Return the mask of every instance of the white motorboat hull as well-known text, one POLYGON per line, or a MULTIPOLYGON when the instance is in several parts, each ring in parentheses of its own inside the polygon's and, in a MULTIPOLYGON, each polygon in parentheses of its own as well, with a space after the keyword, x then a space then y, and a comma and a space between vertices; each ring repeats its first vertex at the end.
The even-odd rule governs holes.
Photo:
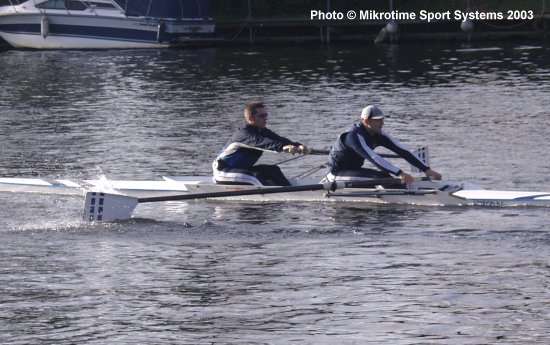
POLYGON ((24 34, 0 33, 2 37, 7 43, 16 48, 47 49, 122 49, 145 48, 163 48, 171 46, 167 43, 129 41, 116 40, 101 38, 87 38, 79 37, 57 36, 51 35, 44 39, 40 34, 24 34))

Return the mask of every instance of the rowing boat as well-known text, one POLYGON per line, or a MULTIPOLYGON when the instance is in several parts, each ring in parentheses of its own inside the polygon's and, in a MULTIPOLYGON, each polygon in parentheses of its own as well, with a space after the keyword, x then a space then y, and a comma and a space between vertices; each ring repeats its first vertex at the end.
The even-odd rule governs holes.
POLYGON ((53 180, 32 178, 0 178, 0 192, 39 193, 62 195, 79 195, 85 197, 84 215, 86 220, 99 221, 116 221, 130 218, 135 207, 140 203, 200 199, 213 199, 229 201, 278 202, 325 202, 354 203, 364 205, 375 204, 398 204, 432 206, 468 206, 501 207, 528 206, 550 207, 550 192, 509 191, 489 190, 469 183, 450 181, 435 181, 419 179, 409 186, 400 186, 397 179, 386 179, 358 182, 321 183, 310 177, 292 180, 292 186, 284 187, 241 185, 223 185, 214 183, 211 176, 166 176, 159 180, 110 180, 103 178, 92 180, 76 181, 64 179, 53 180))
MULTIPOLYGON (((470 183, 451 181, 433 181, 428 179, 418 178, 410 185, 404 186, 399 179, 391 178, 375 179, 360 181, 329 181, 312 178, 312 173, 326 167, 322 165, 290 179, 291 186, 264 186, 241 184, 217 184, 211 176, 164 176, 158 180, 111 180, 104 177, 89 180, 75 181, 68 179, 0 178, 0 192, 39 193, 61 195, 84 196, 84 219, 91 221, 113 221, 129 219, 139 203, 207 199, 230 201, 275 202, 329 202, 367 204, 394 204, 432 206, 473 206, 496 207, 531 206, 550 207, 550 193, 542 192, 489 190, 470 183)), ((419 147, 414 153, 428 166, 429 154, 428 147, 419 147)), ((308 155, 328 155, 328 150, 312 149, 308 155)), ((397 155, 380 153, 380 156, 387 158, 401 158, 397 155)), ((282 164, 304 156, 299 156, 276 163, 282 164)), ((412 167, 413 172, 419 173, 412 167)))

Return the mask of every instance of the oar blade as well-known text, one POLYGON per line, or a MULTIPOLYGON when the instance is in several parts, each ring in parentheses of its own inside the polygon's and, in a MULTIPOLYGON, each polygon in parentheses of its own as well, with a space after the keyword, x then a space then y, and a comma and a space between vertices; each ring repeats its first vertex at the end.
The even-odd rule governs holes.
POLYGON ((131 218, 132 214, 138 203, 138 199, 122 195, 97 192, 86 192, 86 195, 84 205, 84 220, 92 222, 109 222, 127 220, 131 218))

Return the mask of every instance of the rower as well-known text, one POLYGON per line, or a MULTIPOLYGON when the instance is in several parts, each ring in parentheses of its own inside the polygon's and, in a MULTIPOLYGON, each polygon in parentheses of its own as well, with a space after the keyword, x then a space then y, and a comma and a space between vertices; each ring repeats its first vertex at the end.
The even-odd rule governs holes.
POLYGON ((330 169, 326 179, 330 181, 355 181, 376 178, 384 178, 392 175, 399 176, 403 182, 408 185, 413 182, 414 178, 389 162, 374 151, 375 147, 382 146, 394 152, 409 163, 425 173, 429 177, 436 180, 441 180, 441 174, 433 170, 396 140, 382 130, 384 123, 384 113, 375 105, 369 105, 362 110, 359 123, 355 124, 350 130, 340 135, 330 150, 328 164, 330 169), (365 159, 371 162, 378 169, 362 168, 365 159))
POLYGON ((223 150, 213 162, 213 172, 214 180, 219 184, 245 184, 275 186, 289 186, 290 183, 277 165, 254 165, 262 155, 263 151, 270 151, 306 154, 310 151, 305 145, 280 136, 266 128, 268 115, 266 107, 262 102, 253 102, 246 105, 244 110, 245 126, 237 130, 223 150))

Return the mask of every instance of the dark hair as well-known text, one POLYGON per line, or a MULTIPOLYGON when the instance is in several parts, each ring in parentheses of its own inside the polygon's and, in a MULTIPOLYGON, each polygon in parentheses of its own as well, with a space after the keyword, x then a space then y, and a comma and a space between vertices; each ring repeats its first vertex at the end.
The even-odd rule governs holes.
POLYGON ((260 108, 264 108, 265 106, 263 102, 251 102, 247 104, 246 105, 244 109, 244 114, 245 120, 250 121, 251 121, 252 116, 256 114, 258 109, 260 108))

